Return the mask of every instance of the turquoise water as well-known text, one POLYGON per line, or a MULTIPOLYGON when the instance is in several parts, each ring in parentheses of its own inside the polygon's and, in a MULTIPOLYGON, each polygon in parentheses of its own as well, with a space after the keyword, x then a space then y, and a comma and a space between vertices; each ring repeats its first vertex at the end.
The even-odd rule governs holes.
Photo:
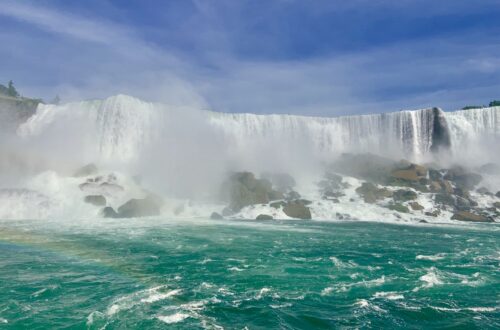
POLYGON ((212 329, 247 329, 376 328, 409 328, 500 329, 500 227, 495 225, 433 226, 410 226, 357 222, 276 221, 266 222, 150 219, 146 220, 99 220, 77 223, 34 221, 0 221, 0 328, 61 329, 123 329, 127 328, 212 329))

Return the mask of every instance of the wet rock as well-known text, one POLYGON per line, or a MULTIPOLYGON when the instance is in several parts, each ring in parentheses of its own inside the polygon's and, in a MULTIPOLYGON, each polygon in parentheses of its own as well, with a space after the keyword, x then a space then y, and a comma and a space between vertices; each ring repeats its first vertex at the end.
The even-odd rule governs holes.
POLYGON ((222 216, 227 217, 225 216, 230 216, 236 213, 231 209, 232 208, 226 207, 222 210, 222 216))
POLYGON ((436 181, 431 181, 430 186, 431 193, 432 192, 437 192, 441 191, 442 188, 440 183, 436 181))
POLYGON ((431 211, 433 212, 427 212, 423 213, 427 216, 430 216, 435 217, 439 216, 441 212, 440 210, 436 209, 436 210, 431 211))
POLYGON ((105 206, 106 204, 106 199, 104 196, 100 195, 87 195, 89 196, 85 196, 84 201, 87 203, 97 206, 105 206))
POLYGON ((500 198, 500 191, 499 191, 494 195, 499 198, 500 198))
POLYGON ((420 218, 419 223, 428 223, 426 220, 422 219, 421 220, 420 218))
POLYGON ((451 219, 454 220, 466 221, 475 222, 493 222, 493 220, 484 216, 476 214, 466 211, 459 211, 454 214, 451 219))
POLYGON ((462 187, 456 187, 453 191, 454 194, 463 198, 469 199, 470 198, 470 194, 467 190, 462 187))
POLYGON ((492 195, 490 191, 486 188, 484 187, 480 187, 481 188, 477 189, 477 192, 481 194, 488 195, 492 195))
POLYGON ((279 202, 274 202, 270 203, 270 206, 276 209, 278 209, 285 206, 287 203, 284 201, 277 201, 279 202))
POLYGON ((357 194, 361 196, 362 196, 365 202, 368 203, 376 203, 376 202, 385 198, 390 197, 392 196, 392 192, 389 190, 385 188, 378 188, 377 186, 370 182, 364 182, 361 186, 356 189, 357 194))
POLYGON ((310 210, 302 200, 296 200, 294 201, 289 201, 283 208, 283 212, 288 216, 293 218, 306 219, 311 219, 311 214, 310 210))
POLYGON ((447 180, 453 181, 456 185, 464 188, 467 190, 471 190, 482 181, 482 176, 478 174, 467 171, 464 167, 457 166, 448 170, 444 178, 447 180))
POLYGON ((420 177, 419 176, 415 170, 396 170, 390 173, 393 178, 400 179, 408 181, 418 181, 420 177))
POLYGON ((437 181, 442 180, 443 176, 441 172, 437 170, 433 169, 429 169, 429 178, 433 181, 437 181))
POLYGON ((103 192, 110 194, 116 194, 124 191, 125 189, 121 186, 117 184, 113 183, 104 182, 100 184, 99 187, 103 192))
POLYGON ((435 195, 434 200, 437 204, 447 205, 448 206, 455 207, 455 199, 452 195, 444 193, 440 193, 435 195))
POLYGON ((494 202, 493 205, 496 209, 500 209, 500 202, 494 202))
POLYGON ((425 208, 417 202, 413 202, 409 203, 409 204, 412 210, 416 210, 417 211, 422 210, 425 208))
POLYGON ((393 193, 393 199, 396 201, 406 201, 413 200, 417 199, 418 195, 413 191, 409 190, 399 189, 393 193))
POLYGON ((210 219, 215 220, 221 220, 225 218, 220 214, 216 212, 214 212, 210 215, 210 219))
POLYGON ((273 217, 269 215, 263 214, 259 214, 256 218, 256 220, 273 220, 273 217))
POLYGON ((442 188, 446 193, 451 194, 454 192, 454 189, 450 181, 444 180, 443 179, 440 183, 442 187, 442 188))
POLYGON ((230 176, 228 180, 223 184, 222 193, 224 198, 229 200, 229 208, 236 213, 244 207, 255 204, 266 204, 270 201, 284 198, 283 193, 272 189, 272 183, 266 179, 256 179, 253 173, 249 172, 237 172, 230 176))
POLYGON ((472 206, 470 201, 468 199, 458 196, 455 199, 455 207, 457 210, 464 211, 470 210, 471 206, 472 206))
POLYGON ((150 196, 143 199, 132 199, 128 201, 124 204, 118 208, 118 212, 119 216, 123 218, 140 217, 155 216, 160 214, 160 204, 156 197, 150 196))
POLYGON ((389 208, 391 210, 393 210, 402 213, 409 213, 410 211, 407 207, 399 203, 394 203, 396 204, 390 204, 386 207, 389 208))
POLYGON ((72 175, 75 177, 82 177, 87 176, 94 175, 98 173, 98 169, 96 165, 92 163, 91 163, 82 167, 75 171, 76 172, 72 175))
POLYGON ((101 211, 102 216, 105 218, 120 218, 119 214, 111 207, 107 206, 109 207, 104 207, 101 211))

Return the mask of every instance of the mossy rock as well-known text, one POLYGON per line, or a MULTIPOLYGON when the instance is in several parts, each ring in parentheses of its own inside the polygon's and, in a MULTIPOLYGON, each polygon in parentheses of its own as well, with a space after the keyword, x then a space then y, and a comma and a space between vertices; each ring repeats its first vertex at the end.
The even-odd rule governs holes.
POLYGON ((427 216, 437 217, 438 216, 441 214, 441 211, 437 209, 435 210, 434 210, 431 212, 425 212, 424 214, 427 216))
POLYGON ((393 210, 402 213, 409 213, 410 211, 407 207, 399 203, 394 203, 396 204, 390 204, 386 207, 389 208, 391 210, 393 210))
POLYGON ((412 210, 419 211, 424 209, 424 207, 417 202, 413 202, 409 203, 409 204, 412 210))
POLYGON ((416 192, 410 190, 406 190, 400 189, 393 193, 393 199, 396 201, 403 201, 401 202, 407 201, 414 200, 418 198, 418 196, 416 192))
POLYGON ((286 204, 283 208, 283 212, 288 216, 293 218, 306 219, 311 219, 311 213, 309 208, 300 200, 295 200, 297 201, 291 201, 286 204))
POLYGON ((356 188, 356 192, 363 198, 366 203, 375 203, 378 201, 392 196, 392 191, 385 188, 379 188, 371 182, 364 182, 360 187, 356 188))
POLYGON ((454 220, 464 221, 477 222, 493 222, 493 220, 484 216, 476 214, 466 211, 459 211, 454 214, 451 219, 454 220))

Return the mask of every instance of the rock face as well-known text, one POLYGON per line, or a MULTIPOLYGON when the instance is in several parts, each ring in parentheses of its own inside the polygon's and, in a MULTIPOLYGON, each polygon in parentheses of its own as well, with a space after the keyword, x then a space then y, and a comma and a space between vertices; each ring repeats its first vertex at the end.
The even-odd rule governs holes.
POLYGON ((432 143, 430 149, 433 153, 441 152, 449 150, 451 143, 450 131, 443 111, 438 108, 432 108, 433 118, 432 143))
POLYGON ((266 204, 273 200, 283 199, 285 197, 283 193, 272 188, 272 183, 266 179, 256 179, 253 173, 249 172, 237 172, 230 176, 230 178, 223 185, 222 192, 223 198, 229 200, 229 208, 234 212, 240 211, 243 207, 255 204, 266 204))
POLYGON ((469 172, 464 168, 460 166, 456 166, 448 170, 444 178, 444 179, 452 181, 458 186, 463 188, 467 190, 472 190, 476 186, 482 181, 482 176, 476 173, 469 172))
POLYGON ((216 212, 214 212, 210 215, 210 219, 215 220, 220 220, 224 219, 223 216, 216 212))
POLYGON ((412 202, 409 204, 412 210, 414 210, 419 211, 424 209, 424 207, 417 202, 412 202))
POLYGON ((409 190, 399 189, 393 193, 393 198, 396 202, 397 201, 403 202, 417 199, 418 196, 416 192, 409 190))
POLYGON ((403 213, 409 213, 410 211, 407 207, 399 203, 394 203, 396 204, 389 204, 387 207, 392 210, 403 213))
POLYGON ((127 202, 118 208, 118 214, 120 218, 143 217, 159 215, 160 213, 160 205, 157 199, 151 196, 149 196, 143 199, 132 199, 127 202))
POLYGON ((493 220, 481 215, 474 214, 466 211, 459 211, 453 215, 451 219, 456 220, 464 221, 477 222, 493 222, 493 220))
POLYGON ((105 206, 106 204, 106 199, 104 196, 100 195, 88 195, 90 196, 86 196, 84 199, 85 202, 96 206, 105 206))
POLYGON ((269 215, 263 214, 259 214, 256 218, 256 220, 273 220, 273 217, 269 215))
POLYGON ((376 203, 376 202, 385 198, 390 197, 392 196, 392 192, 385 188, 379 188, 372 183, 368 182, 366 182, 356 189, 356 191, 359 195, 363 197, 364 201, 367 203, 376 203))
POLYGON ((91 163, 91 164, 86 165, 76 170, 73 176, 76 177, 82 177, 86 176, 95 175, 98 173, 98 169, 96 165, 91 163))
POLYGON ((306 201, 300 200, 294 200, 296 201, 291 201, 287 202, 285 206, 283 208, 283 212, 288 216, 293 218, 306 219, 311 219, 311 213, 309 207, 306 206, 306 201))
POLYGON ((102 209, 101 213, 104 218, 120 218, 119 214, 111 207, 110 208, 109 206, 102 209))

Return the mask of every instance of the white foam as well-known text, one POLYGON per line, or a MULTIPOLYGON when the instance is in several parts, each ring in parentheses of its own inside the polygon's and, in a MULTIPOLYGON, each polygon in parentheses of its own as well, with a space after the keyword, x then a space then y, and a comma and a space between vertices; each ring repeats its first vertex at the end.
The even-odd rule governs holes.
POLYGON ((158 316, 157 318, 161 321, 168 324, 172 324, 181 322, 190 317, 190 315, 188 314, 178 312, 174 314, 165 316, 158 316))
POLYGON ((436 261, 441 260, 445 258, 445 254, 443 253, 439 253, 435 255, 417 255, 415 259, 418 260, 423 260, 436 261))
POLYGON ((382 298, 390 300, 399 300, 404 299, 404 295, 401 294, 397 292, 376 292, 374 296, 374 298, 382 298))

